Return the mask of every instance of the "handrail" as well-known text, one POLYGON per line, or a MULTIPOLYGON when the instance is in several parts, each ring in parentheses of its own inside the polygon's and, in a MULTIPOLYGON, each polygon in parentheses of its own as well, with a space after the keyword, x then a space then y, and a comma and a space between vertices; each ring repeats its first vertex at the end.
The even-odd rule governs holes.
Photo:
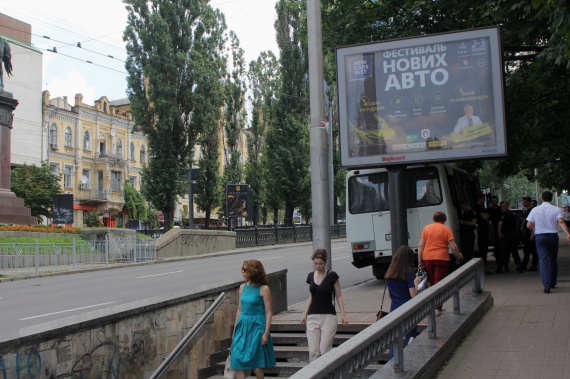
POLYGON ((205 312, 202 317, 201 317, 167 357, 163 361, 159 367, 149 379, 157 379, 162 376, 180 353, 205 324, 214 314, 217 309, 221 306, 225 298, 225 292, 222 292, 210 307, 205 312))
POLYGON ((460 315, 460 290, 471 281, 472 285, 471 291, 473 296, 477 296, 484 288, 484 263, 479 257, 468 262, 436 285, 427 289, 397 309, 362 331, 339 346, 323 355, 318 359, 310 363, 290 377, 290 379, 315 379, 328 378, 332 379, 349 378, 351 374, 369 365, 378 355, 394 344, 394 372, 400 372, 404 370, 404 348, 403 344, 404 336, 422 320, 427 317, 428 321, 427 334, 430 339, 437 339, 436 326, 436 308, 453 296, 453 315, 460 315))

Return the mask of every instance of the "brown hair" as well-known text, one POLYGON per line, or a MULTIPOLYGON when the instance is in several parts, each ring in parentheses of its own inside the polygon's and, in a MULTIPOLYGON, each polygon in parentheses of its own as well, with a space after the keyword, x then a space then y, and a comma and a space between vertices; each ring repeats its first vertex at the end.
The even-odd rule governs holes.
POLYGON ((268 285, 268 279, 265 271, 263 266, 261 262, 257 260, 248 260, 243 262, 242 268, 246 270, 246 275, 248 279, 252 284, 257 285, 268 285))
POLYGON ((407 245, 401 245, 398 249, 394 255, 393 255, 391 263, 385 275, 385 279, 406 280, 408 275, 409 270, 413 267, 414 259, 414 250, 407 245))
POLYGON ((325 262, 327 262, 328 255, 326 249, 317 249, 313 254, 311 258, 312 260, 317 259, 321 259, 325 262))
POLYGON ((433 221, 436 222, 445 223, 447 219, 447 218, 444 212, 438 211, 439 212, 435 212, 433 216, 433 221))

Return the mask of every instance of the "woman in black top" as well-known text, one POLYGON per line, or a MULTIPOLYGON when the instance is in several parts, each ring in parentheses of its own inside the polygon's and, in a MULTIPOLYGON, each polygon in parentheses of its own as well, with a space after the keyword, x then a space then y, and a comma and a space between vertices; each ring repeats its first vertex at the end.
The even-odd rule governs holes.
POLYGON ((325 249, 317 249, 312 257, 315 270, 309 274, 306 281, 309 285, 309 296, 305 312, 301 320, 301 324, 307 325, 307 336, 309 352, 309 361, 311 362, 327 352, 332 348, 337 328, 337 319, 335 307, 333 300, 335 296, 339 306, 343 325, 348 325, 348 320, 345 314, 344 306, 338 274, 333 271, 327 271, 326 267, 327 253, 325 249))

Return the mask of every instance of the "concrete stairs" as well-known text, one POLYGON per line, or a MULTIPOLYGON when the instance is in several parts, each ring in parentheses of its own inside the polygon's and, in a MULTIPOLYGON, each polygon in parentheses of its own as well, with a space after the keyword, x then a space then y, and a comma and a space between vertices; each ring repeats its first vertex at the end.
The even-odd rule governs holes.
MULTIPOLYGON (((274 346, 277 363, 275 367, 265 369, 265 377, 278 377, 285 378, 289 377, 303 367, 308 363, 308 349, 305 331, 305 327, 297 322, 279 321, 281 322, 274 322, 271 327, 271 333, 274 346)), ((217 361, 213 366, 200 371, 199 379, 223 379, 223 373, 225 358, 227 357, 229 345, 223 351, 211 357, 212 362, 217 361)), ((333 346, 338 346, 371 324, 365 323, 360 324, 353 324, 346 326, 339 325, 333 346)), ((385 363, 387 352, 379 359, 377 364, 369 365, 360 375, 352 376, 355 378, 368 378, 385 363)), ((252 374, 246 378, 256 378, 252 374)))

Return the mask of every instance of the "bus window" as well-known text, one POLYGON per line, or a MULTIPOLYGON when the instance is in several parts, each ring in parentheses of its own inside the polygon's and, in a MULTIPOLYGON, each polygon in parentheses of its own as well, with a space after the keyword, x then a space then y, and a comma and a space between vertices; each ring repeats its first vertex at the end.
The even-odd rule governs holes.
POLYGON ((408 170, 407 175, 407 185, 408 191, 413 191, 416 193, 408 193, 407 200, 407 207, 414 207, 429 206, 441 204, 442 200, 442 193, 437 169, 433 167, 423 167, 421 168, 408 170))
POLYGON ((349 179, 348 187, 349 195, 349 201, 348 208, 350 213, 360 213, 382 211, 389 209, 387 173, 376 173, 369 175, 354 176, 349 179))

